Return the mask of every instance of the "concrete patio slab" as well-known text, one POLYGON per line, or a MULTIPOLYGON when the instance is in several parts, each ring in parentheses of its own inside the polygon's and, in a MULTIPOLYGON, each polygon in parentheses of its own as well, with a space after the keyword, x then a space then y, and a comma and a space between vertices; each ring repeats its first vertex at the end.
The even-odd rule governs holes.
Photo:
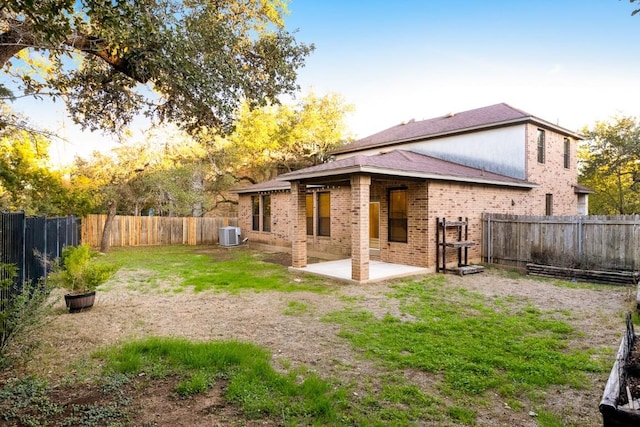
POLYGON ((379 261, 370 261, 369 270, 369 280, 359 282, 352 280, 351 259, 340 259, 331 261, 309 264, 305 267, 301 268, 297 268, 289 267, 290 270, 319 275, 325 277, 355 283, 369 283, 410 276, 433 273, 433 269, 397 264, 388 263, 379 261))

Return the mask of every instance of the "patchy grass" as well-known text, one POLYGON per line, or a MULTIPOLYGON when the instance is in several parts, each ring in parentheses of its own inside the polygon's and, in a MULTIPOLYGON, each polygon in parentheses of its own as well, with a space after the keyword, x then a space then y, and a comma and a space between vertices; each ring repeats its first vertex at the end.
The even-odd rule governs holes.
MULTIPOLYGON (((378 319, 370 312, 353 307, 327 314, 325 320, 343 325, 340 335, 350 341, 354 347, 391 370, 417 369, 442 375, 441 392, 455 400, 468 403, 470 399, 481 399, 488 390, 498 393, 504 399, 515 401, 523 394, 533 400, 550 385, 567 385, 577 388, 590 386, 586 372, 606 372, 607 366, 600 357, 593 357, 595 351, 574 351, 566 345, 575 332, 563 319, 568 313, 560 311, 542 311, 530 305, 505 299, 496 304, 490 299, 463 289, 444 290, 443 286, 446 276, 431 276, 419 282, 407 282, 397 286, 390 297, 400 300, 400 311, 414 320, 404 321, 390 314, 378 319)), ((472 423, 475 415, 467 403, 466 409, 453 406, 448 409, 449 417, 465 424, 472 423)))
POLYGON ((321 423, 335 423, 338 414, 346 404, 344 389, 333 385, 314 374, 301 370, 295 370, 287 374, 277 373, 270 364, 271 354, 257 345, 235 341, 194 343, 183 339, 161 338, 152 338, 131 342, 98 352, 95 356, 105 359, 105 373, 111 376, 115 373, 131 376, 145 375, 155 379, 176 376, 178 383, 174 392, 183 397, 205 392, 217 381, 226 381, 225 398, 240 407, 247 418, 273 418, 284 419, 290 425, 321 423))
POLYGON ((257 292, 266 291, 288 292, 307 291, 322 293, 330 292, 334 286, 317 277, 305 275, 299 276, 293 275, 283 266, 263 261, 264 255, 240 248, 232 250, 184 246, 159 246, 159 247, 127 248, 115 248, 101 259, 118 265, 122 270, 134 272, 142 267, 145 271, 144 282, 138 285, 144 289, 156 289, 159 283, 174 283, 172 292, 180 292, 189 288, 196 292, 209 291, 223 291, 234 293, 250 290, 257 292))
POLYGON ((296 301, 289 301, 287 307, 284 311, 284 315, 296 316, 300 316, 306 314, 310 312, 310 308, 308 304, 302 302, 296 301))

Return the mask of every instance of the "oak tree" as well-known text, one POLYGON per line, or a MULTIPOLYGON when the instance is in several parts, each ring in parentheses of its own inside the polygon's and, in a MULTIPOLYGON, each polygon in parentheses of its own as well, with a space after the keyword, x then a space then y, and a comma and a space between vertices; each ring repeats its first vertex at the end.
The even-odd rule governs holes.
POLYGON ((0 86, 0 93, 13 89, 13 96, 28 95, 60 97, 65 101, 74 120, 85 128, 119 131, 140 111, 158 122, 173 122, 191 132, 208 125, 222 131, 230 129, 233 113, 243 101, 254 107, 275 100, 278 95, 297 91, 296 75, 313 46, 297 42, 292 34, 284 30, 284 16, 287 12, 285 0, 5 0, 0 7, 0 66, 22 93, 15 94, 14 87, 0 86))
POLYGON ((624 116, 618 116, 607 122, 598 121, 590 128, 585 128, 583 132, 585 140, 580 152, 580 183, 595 190, 595 194, 590 196, 590 214, 635 214, 640 213, 640 124, 634 117, 624 116))

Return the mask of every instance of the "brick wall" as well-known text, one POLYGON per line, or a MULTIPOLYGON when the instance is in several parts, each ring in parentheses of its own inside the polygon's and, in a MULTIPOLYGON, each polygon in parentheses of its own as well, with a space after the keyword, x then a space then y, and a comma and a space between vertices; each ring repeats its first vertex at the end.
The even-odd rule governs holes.
POLYGON ((351 227, 349 213, 351 209, 351 194, 349 186, 333 186, 329 188, 319 189, 314 189, 310 191, 314 196, 314 220, 313 224, 314 236, 307 235, 307 246, 309 250, 324 252, 346 256, 350 256, 351 252, 351 227), (326 191, 330 191, 330 202, 331 214, 330 237, 322 236, 317 236, 317 200, 316 193, 326 191))
POLYGON ((426 232, 428 225, 427 208, 428 210, 427 186, 425 182, 398 181, 373 181, 371 189, 371 201, 380 201, 380 261, 425 267, 430 267, 427 263, 428 239, 426 232), (388 222, 389 208, 388 191, 395 188, 407 188, 408 216, 407 224, 408 230, 407 243, 390 242, 388 238, 388 222))
POLYGON ((545 163, 539 163, 537 157, 537 126, 528 123, 526 130, 527 156, 526 162, 527 180, 540 185, 531 191, 527 202, 531 205, 530 215, 545 215, 545 194, 553 194, 553 215, 576 215, 578 211, 578 199, 572 186, 577 184, 577 144, 576 140, 570 140, 570 168, 564 168, 564 136, 545 128, 545 163))
MULTIPOLYGON (((252 217, 251 194, 240 194, 238 206, 238 226, 241 228, 242 238, 248 237, 250 242, 260 243, 278 246, 291 246, 291 222, 289 217, 291 196, 289 191, 279 191, 277 192, 254 194, 259 196, 263 194, 270 194, 271 198, 271 232, 257 231, 252 230, 252 217)), ((260 207, 260 230, 263 230, 262 219, 262 204, 260 207)))
MULTIPOLYGON (((314 219, 313 226, 314 232, 313 236, 306 235, 308 249, 314 251, 325 252, 339 255, 350 256, 351 250, 351 228, 348 214, 351 208, 350 186, 334 186, 336 187, 309 190, 314 196, 314 219), (331 237, 317 236, 317 200, 316 193, 330 191, 331 220, 330 231, 331 237)), ((291 233, 292 221, 290 215, 291 195, 289 191, 266 193, 271 195, 271 207, 272 223, 271 232, 252 231, 251 194, 240 194, 238 208, 238 223, 241 228, 243 238, 248 236, 250 241, 264 244, 287 247, 291 247, 291 233)))

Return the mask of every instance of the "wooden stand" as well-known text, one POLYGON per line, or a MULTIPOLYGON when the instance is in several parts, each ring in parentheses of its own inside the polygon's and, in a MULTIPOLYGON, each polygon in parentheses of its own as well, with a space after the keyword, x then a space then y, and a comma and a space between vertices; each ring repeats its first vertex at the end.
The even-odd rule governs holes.
POLYGON ((437 246, 436 261, 436 272, 450 272, 463 275, 483 272, 484 267, 480 266, 472 266, 468 264, 468 248, 473 246, 477 243, 468 240, 468 219, 460 217, 457 221, 447 221, 446 218, 437 218, 436 237, 437 246), (452 248, 457 249, 457 268, 452 269, 447 267, 447 248, 452 248), (447 241, 447 230, 454 229, 457 240, 447 241))

